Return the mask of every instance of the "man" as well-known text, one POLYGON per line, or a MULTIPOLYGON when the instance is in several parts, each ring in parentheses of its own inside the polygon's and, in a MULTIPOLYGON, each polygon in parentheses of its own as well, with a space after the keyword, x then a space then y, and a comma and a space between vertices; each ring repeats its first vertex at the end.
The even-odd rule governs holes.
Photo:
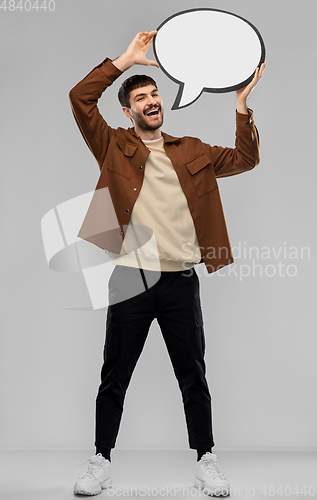
POLYGON ((211 494, 229 494, 230 487, 219 466, 216 455, 211 451, 214 445, 211 415, 211 399, 205 375, 205 340, 199 292, 199 281, 193 265, 203 261, 209 274, 233 262, 233 258, 220 199, 216 178, 242 173, 255 167, 259 162, 259 136, 253 120, 253 113, 247 106, 247 98, 261 76, 266 63, 257 69, 251 83, 243 89, 237 91, 236 130, 236 144, 234 149, 211 146, 191 137, 175 138, 161 131, 163 120, 163 104, 154 80, 144 75, 131 76, 121 85, 118 96, 124 113, 132 121, 133 129, 111 128, 99 113, 97 103, 103 92, 126 70, 135 65, 159 65, 145 56, 157 31, 143 32, 137 34, 125 52, 112 62, 108 57, 70 91, 70 99, 74 115, 80 130, 97 161, 101 171, 95 194, 109 191, 119 226, 114 229, 96 230, 96 219, 107 220, 109 211, 99 209, 103 205, 93 199, 79 233, 80 237, 104 249, 113 258, 116 265, 109 282, 109 305, 107 315, 104 360, 96 403, 96 454, 90 458, 88 467, 76 483, 74 490, 76 494, 94 495, 111 485, 110 452, 114 448, 122 414, 125 395, 135 366, 143 348, 151 322, 157 317, 182 395, 190 448, 197 450, 197 463, 195 469, 195 485, 211 494), (130 253, 126 245, 131 228, 150 229, 154 235, 156 254, 151 245, 149 251, 141 252, 140 240, 130 253), (140 283, 145 286, 136 291, 140 283))

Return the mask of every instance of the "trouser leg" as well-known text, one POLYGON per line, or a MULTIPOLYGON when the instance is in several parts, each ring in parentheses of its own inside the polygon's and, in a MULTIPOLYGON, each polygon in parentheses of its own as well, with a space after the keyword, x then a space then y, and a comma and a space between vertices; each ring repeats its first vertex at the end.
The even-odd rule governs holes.
MULTIPOLYGON (((155 315, 155 308, 151 288, 149 290, 129 299, 109 306, 106 321, 106 335, 104 351, 104 360, 101 372, 101 381, 96 400, 96 421, 95 446, 101 448, 114 448, 122 415, 125 396, 132 374, 141 353, 152 321, 155 315)), ((137 269, 126 268, 122 269, 117 266, 111 278, 112 282, 111 290, 112 296, 116 294, 116 283, 114 283, 116 276, 118 289, 126 284, 126 289, 130 286, 133 290, 133 280, 141 272, 137 269)))
POLYGON ((165 272, 157 286, 158 294, 158 311, 157 316, 178 383, 182 394, 190 448, 197 449, 209 448, 214 446, 212 427, 211 399, 206 378, 206 369, 204 360, 205 348, 205 341, 199 289, 199 280, 196 271, 192 269, 184 272, 166 273, 165 272))

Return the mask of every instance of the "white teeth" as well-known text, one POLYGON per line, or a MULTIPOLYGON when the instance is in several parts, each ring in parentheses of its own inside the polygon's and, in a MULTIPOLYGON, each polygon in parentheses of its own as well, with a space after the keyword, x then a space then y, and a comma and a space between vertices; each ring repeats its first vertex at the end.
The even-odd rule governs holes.
POLYGON ((158 114, 159 110, 160 109, 156 108, 154 109, 149 110, 151 111, 146 112, 146 115, 151 115, 152 113, 154 114, 158 114))

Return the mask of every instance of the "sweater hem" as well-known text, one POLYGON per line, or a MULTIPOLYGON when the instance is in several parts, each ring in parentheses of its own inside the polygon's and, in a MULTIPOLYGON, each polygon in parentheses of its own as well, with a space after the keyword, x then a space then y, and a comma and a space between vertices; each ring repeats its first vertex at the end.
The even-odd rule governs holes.
POLYGON ((110 252, 106 252, 111 259, 113 265, 120 265, 129 267, 140 268, 147 270, 167 272, 183 271, 189 269, 193 268, 196 262, 180 261, 170 259, 152 258, 147 258, 143 256, 138 254, 137 257, 131 254, 123 255, 118 257, 118 254, 113 254, 110 252))

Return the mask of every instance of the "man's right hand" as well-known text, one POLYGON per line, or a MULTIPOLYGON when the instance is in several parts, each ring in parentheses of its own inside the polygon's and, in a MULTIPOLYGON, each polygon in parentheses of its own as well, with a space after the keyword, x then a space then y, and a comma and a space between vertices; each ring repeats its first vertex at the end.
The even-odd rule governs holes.
POLYGON ((153 38, 157 31, 153 30, 149 32, 142 31, 137 34, 127 49, 126 52, 113 61, 113 63, 119 70, 124 71, 136 64, 141 65, 150 65, 154 66, 159 67, 159 64, 155 61, 147 59, 146 54, 153 41, 153 38))

